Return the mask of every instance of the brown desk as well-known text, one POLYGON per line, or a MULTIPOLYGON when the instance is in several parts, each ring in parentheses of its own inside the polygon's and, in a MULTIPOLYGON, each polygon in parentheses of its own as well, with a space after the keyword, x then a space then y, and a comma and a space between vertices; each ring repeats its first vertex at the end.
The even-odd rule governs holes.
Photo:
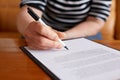
MULTIPOLYGON (((19 49, 19 46, 24 45, 23 41, 21 39, 7 38, 1 38, 0 41, 0 80, 51 80, 44 72, 44 71, 37 66, 30 58, 19 49)), ((120 50, 120 41, 96 41, 106 45, 120 50)))

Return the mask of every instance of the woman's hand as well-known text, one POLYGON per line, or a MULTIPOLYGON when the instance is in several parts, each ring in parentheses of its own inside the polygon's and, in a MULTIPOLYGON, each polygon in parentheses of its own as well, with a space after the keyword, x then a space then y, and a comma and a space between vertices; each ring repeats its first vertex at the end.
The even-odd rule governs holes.
POLYGON ((56 31, 49 27, 50 26, 45 26, 42 24, 38 22, 34 21, 30 23, 24 32, 24 36, 26 41, 29 48, 34 49, 45 49, 58 48, 56 49, 62 48, 63 45, 57 40, 60 38, 64 38, 64 36, 65 34, 61 32, 56 31))

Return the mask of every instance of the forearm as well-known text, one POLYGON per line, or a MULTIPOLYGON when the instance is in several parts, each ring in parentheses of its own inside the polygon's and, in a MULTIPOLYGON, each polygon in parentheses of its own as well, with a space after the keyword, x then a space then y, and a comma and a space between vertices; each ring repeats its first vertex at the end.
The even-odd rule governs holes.
MULTIPOLYGON (((27 7, 29 6, 25 6, 23 7, 22 7, 19 14, 18 13, 17 22, 17 27, 19 32, 23 35, 25 30, 28 26, 28 24, 32 22, 33 21, 35 20, 27 13, 27 7)), ((42 12, 36 9, 31 7, 35 12, 37 14, 40 16, 42 15, 42 12)))
POLYGON ((84 37, 91 36, 96 34, 100 31, 104 24, 104 21, 103 20, 92 17, 88 17, 86 21, 81 23, 77 25, 71 29, 65 32, 65 35, 66 33, 65 39, 75 38, 80 37, 84 37))

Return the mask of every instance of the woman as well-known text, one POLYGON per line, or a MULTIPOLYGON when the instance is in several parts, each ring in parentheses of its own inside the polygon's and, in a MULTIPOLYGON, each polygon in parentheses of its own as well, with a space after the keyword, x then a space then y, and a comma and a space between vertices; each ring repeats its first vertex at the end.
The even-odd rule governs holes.
POLYGON ((18 16, 17 24, 19 32, 24 36, 27 43, 30 48, 35 49, 44 49, 57 48, 61 48, 62 46, 62 45, 58 40, 58 38, 64 39, 68 39, 80 37, 86 37, 90 39, 101 39, 101 36, 99 32, 103 26, 109 15, 110 11, 111 0, 22 0, 20 6, 22 7, 19 15, 18 16), (27 7, 31 7, 34 11, 34 12, 38 14, 41 18, 48 26, 46 26, 41 23, 34 21, 34 20, 27 12, 27 7))

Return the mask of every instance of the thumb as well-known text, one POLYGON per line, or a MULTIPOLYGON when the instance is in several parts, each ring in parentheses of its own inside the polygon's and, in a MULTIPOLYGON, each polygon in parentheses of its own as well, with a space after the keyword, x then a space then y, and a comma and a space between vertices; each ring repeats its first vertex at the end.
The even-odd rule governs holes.
POLYGON ((56 31, 57 34, 60 39, 64 39, 65 37, 65 33, 64 32, 56 31))

